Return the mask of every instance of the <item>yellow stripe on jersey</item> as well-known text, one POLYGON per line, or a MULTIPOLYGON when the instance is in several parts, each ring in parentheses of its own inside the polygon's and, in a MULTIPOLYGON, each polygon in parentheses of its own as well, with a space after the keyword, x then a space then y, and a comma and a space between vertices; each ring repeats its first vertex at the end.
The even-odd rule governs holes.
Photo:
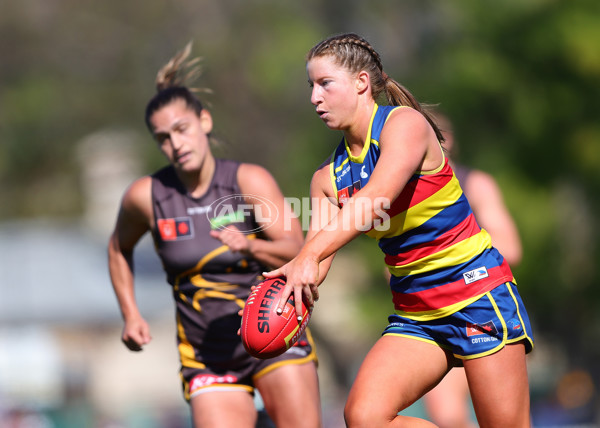
MULTIPOLYGON (((335 168, 334 172, 336 173, 340 172, 343 168, 345 164, 349 163, 349 159, 347 158, 345 158, 341 164, 337 167, 335 168)), ((334 153, 335 155, 335 152, 334 153)))
POLYGON ((435 253, 404 265, 400 266, 387 266, 391 274, 398 277, 403 276, 420 274, 451 266, 455 266, 467 262, 485 250, 491 248, 491 239, 486 230, 481 230, 481 232, 435 253))
POLYGON ((200 301, 208 298, 223 299, 221 300, 235 301, 240 308, 243 309, 245 305, 245 300, 238 298, 232 294, 214 290, 210 290, 205 288, 201 288, 194 293, 193 302, 192 301, 193 306, 198 312, 202 312, 200 301))
POLYGON ((193 346, 190 344, 186 336, 185 331, 178 315, 177 316, 177 327, 178 335, 180 342, 178 348, 180 356, 180 360, 182 365, 187 367, 203 369, 207 367, 202 363, 196 360, 196 358, 193 346))
POLYGON ((353 156, 347 143, 346 139, 344 137, 344 143, 346 151, 350 160, 355 163, 363 163, 365 157, 369 150, 371 142, 371 136, 373 121, 379 106, 375 104, 372 115, 370 119, 368 131, 365 141, 365 143, 359 156, 353 156))
MULTIPOLYGON (((208 253, 192 268, 178 275, 177 278, 182 278, 193 273, 200 272, 205 265, 214 258, 230 250, 227 245, 223 245, 219 247, 208 253)), ((256 239, 256 234, 249 234, 245 237, 250 240, 256 239)))
POLYGON ((442 188, 432 196, 387 220, 375 229, 370 230, 367 235, 378 240, 385 238, 397 236, 420 226, 435 216, 458 200, 463 193, 455 174, 452 179, 442 188), (435 201, 441 202, 435 205, 435 201))
POLYGON ((340 171, 338 170, 343 167, 344 163, 346 163, 348 162, 348 159, 345 159, 345 160, 339 168, 334 169, 334 164, 335 154, 337 150, 337 147, 333 152, 331 156, 331 161, 329 165, 330 177, 332 184, 333 190, 334 190, 333 194, 336 195, 336 200, 337 198, 337 194, 338 190, 336 182, 336 171, 340 171))

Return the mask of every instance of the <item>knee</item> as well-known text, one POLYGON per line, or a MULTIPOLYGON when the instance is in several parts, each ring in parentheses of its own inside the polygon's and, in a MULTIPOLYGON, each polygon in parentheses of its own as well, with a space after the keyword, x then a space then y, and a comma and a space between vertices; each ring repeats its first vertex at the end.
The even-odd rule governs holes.
POLYGON ((365 428, 375 426, 384 426, 375 421, 383 416, 383 412, 378 412, 373 409, 373 406, 369 405, 365 402, 359 402, 349 399, 346 404, 344 410, 344 419, 348 428, 365 428))
POLYGON ((349 397, 345 405, 344 410, 344 420, 346 424, 346 427, 356 427, 360 426, 359 422, 360 414, 361 413, 358 409, 351 397, 349 397))
POLYGON ((360 417, 364 415, 354 407, 347 403, 344 409, 344 419, 346 427, 350 428, 361 427, 365 426, 365 420, 360 417))

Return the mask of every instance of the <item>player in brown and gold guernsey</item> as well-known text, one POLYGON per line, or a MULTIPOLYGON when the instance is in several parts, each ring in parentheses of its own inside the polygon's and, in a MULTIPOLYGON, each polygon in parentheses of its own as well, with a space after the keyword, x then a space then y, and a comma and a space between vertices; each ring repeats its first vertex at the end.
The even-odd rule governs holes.
POLYGON ((124 321, 122 340, 131 351, 140 351, 151 339, 148 323, 143 318, 137 305, 134 290, 133 251, 142 236, 150 232, 172 290, 176 306, 177 340, 181 363, 181 376, 185 399, 189 400, 194 428, 255 427, 257 414, 252 395, 256 387, 260 393, 266 410, 277 427, 321 427, 320 402, 315 353, 309 332, 296 345, 277 358, 264 360, 251 357, 244 349, 239 335, 240 313, 253 285, 264 271, 280 266, 294 257, 303 244, 302 230, 271 174, 261 166, 213 157, 209 142, 213 124, 211 115, 185 83, 198 74, 197 59, 189 60, 190 43, 158 72, 156 85, 159 92, 149 101, 146 111, 146 123, 170 165, 132 183, 123 196, 115 228, 108 246, 110 276, 124 321))

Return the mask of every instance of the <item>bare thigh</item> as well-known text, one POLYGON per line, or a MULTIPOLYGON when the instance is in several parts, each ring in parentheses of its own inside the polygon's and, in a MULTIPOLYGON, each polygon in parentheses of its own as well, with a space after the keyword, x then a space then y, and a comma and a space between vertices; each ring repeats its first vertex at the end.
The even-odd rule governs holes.
POLYGON ((192 398, 190 403, 193 423, 194 428, 254 428, 256 423, 257 415, 252 395, 246 391, 241 390, 237 391, 217 391, 200 394, 192 398))
MULTIPOLYGON (((388 335, 380 338, 367 355, 360 368, 349 395, 345 411, 345 416, 348 426, 364 427, 373 426, 401 426, 405 417, 397 416, 398 412, 408 407, 436 385, 449 369, 449 360, 443 349, 430 343, 398 336, 388 335)), ((432 426, 429 422, 418 420, 410 420, 412 426, 432 426)))
POLYGON ((484 428, 495 427, 530 427, 530 402, 525 350, 523 343, 504 346, 502 350, 485 357, 464 361, 465 368, 474 407, 480 427, 484 428))
POLYGON ((317 372, 315 363, 309 362, 302 364, 286 364, 256 379, 255 384, 261 395, 267 412, 278 428, 321 428, 321 414, 319 389, 317 372))

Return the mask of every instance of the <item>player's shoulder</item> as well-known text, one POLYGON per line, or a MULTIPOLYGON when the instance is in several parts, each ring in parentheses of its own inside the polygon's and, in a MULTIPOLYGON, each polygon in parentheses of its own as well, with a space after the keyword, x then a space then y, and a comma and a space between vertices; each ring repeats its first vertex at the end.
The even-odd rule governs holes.
POLYGON ((241 191, 245 193, 249 192, 257 194, 270 193, 278 190, 279 186, 272 173, 266 168, 260 165, 252 163, 240 163, 237 173, 237 178, 241 191))
POLYGON ((310 185, 312 195, 318 195, 333 196, 333 190, 331 178, 331 156, 319 166, 313 174, 310 185))
POLYGON ((312 180, 321 180, 325 179, 329 180, 330 174, 331 164, 333 161, 334 156, 332 152, 320 165, 319 165, 313 174, 312 180))
POLYGON ((137 179, 130 184, 123 195, 121 202, 121 211, 137 217, 143 217, 147 219, 151 218, 152 204, 152 178, 150 175, 146 175, 137 179))
POLYGON ((498 184, 495 179, 492 175, 484 171, 476 169, 472 169, 469 174, 468 181, 468 185, 470 189, 478 192, 487 193, 493 191, 497 191, 499 188, 498 184))
POLYGON ((434 130, 424 114, 411 107, 397 108, 391 113, 382 129, 379 142, 381 147, 389 145, 393 147, 412 147, 418 152, 424 150, 431 150, 437 158, 439 150, 439 144, 438 139, 434 130))
POLYGON ((124 197, 135 198, 146 196, 150 196, 151 192, 152 184, 152 176, 148 175, 145 175, 133 181, 128 187, 125 192, 124 197))
POLYGON ((238 180, 240 183, 247 182, 252 182, 258 184, 263 181, 274 181, 273 174, 265 167, 257 164, 251 163, 240 163, 237 172, 238 180))
POLYGON ((385 128, 389 128, 395 126, 404 128, 409 127, 412 129, 426 129, 430 127, 424 114, 409 106, 399 106, 390 111, 390 112, 386 119, 385 128))
POLYGON ((239 164, 238 171, 238 177, 248 178, 249 179, 255 176, 263 177, 266 176, 272 176, 272 174, 264 167, 260 165, 253 163, 248 163, 244 162, 239 164))

